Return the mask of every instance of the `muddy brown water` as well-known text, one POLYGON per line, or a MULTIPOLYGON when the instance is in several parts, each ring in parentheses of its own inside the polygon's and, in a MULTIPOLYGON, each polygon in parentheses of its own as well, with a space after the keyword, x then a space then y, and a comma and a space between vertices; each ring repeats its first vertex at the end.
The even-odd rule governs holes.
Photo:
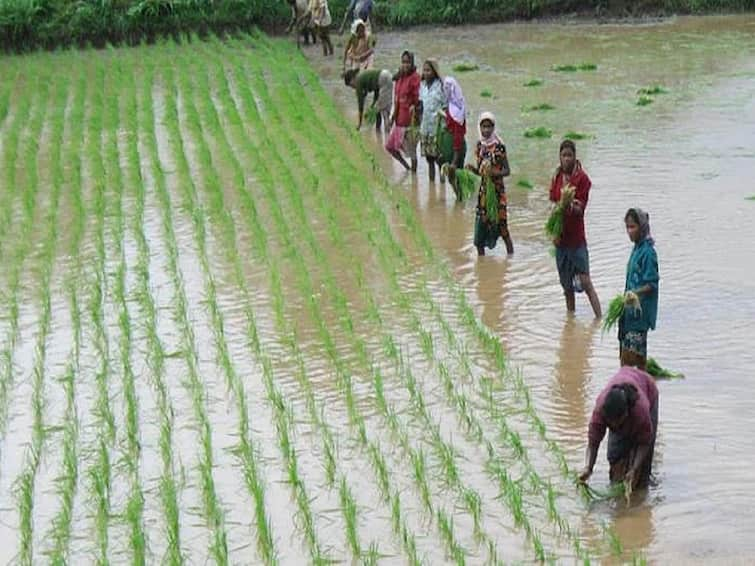
MULTIPOLYGON (((602 335, 584 296, 579 296, 576 317, 565 314, 554 264, 541 229, 548 210, 547 187, 556 163, 559 138, 571 130, 590 136, 577 143, 578 155, 594 182, 586 218, 592 277, 604 307, 613 295, 623 289, 624 268, 631 247, 622 227, 623 212, 632 205, 648 210, 660 260, 661 282, 658 328, 649 336, 649 352, 664 365, 685 372, 686 380, 660 383, 661 416, 653 486, 628 508, 599 504, 581 517, 585 525, 612 523, 627 548, 644 552, 653 563, 749 563, 755 555, 752 480, 755 417, 752 378, 755 332, 755 203, 745 199, 755 193, 755 19, 751 16, 677 18, 649 25, 521 24, 426 29, 378 34, 376 67, 396 69, 402 49, 415 51, 418 65, 428 56, 439 60, 442 73, 458 77, 468 104, 468 142, 474 142, 476 116, 485 109, 498 115, 498 131, 507 145, 512 174, 508 181, 510 229, 516 246, 515 256, 507 259, 502 243, 485 258, 477 258, 472 242, 473 204, 457 204, 445 185, 429 183, 423 162, 415 179, 385 157, 381 161, 412 202, 426 230, 476 304, 483 321, 502 337, 512 362, 522 370, 548 426, 567 450, 570 462, 579 466, 593 399, 617 366, 616 336, 602 335), (636 105, 638 89, 658 84, 669 91, 644 108, 636 105), (596 72, 554 73, 552 66, 584 62, 597 63, 596 72), (551 140, 526 140, 522 131, 541 125, 555 132, 551 140), (454 74, 452 65, 472 61, 480 71, 454 74), (530 113, 525 107, 549 102, 556 110, 530 113), (536 187, 529 191, 515 186, 518 179, 530 180, 536 187), (526 88, 524 82, 541 77, 543 86, 526 88), (492 91, 493 98, 480 97, 482 90, 492 91)), ((338 83, 336 63, 326 62, 312 47, 308 55, 349 119, 356 117, 353 93, 338 83)), ((605 482, 606 466, 601 453, 593 482, 605 482)), ((379 140, 369 129, 364 134, 382 156, 379 140)))
MULTIPOLYGON (((439 59, 444 70, 461 61, 478 63, 480 71, 459 75, 473 117, 484 108, 495 111, 511 157, 510 223, 517 254, 507 259, 500 248, 479 260, 471 243, 473 208, 455 202, 448 188, 402 172, 385 156, 371 131, 361 133, 370 152, 362 154, 338 123, 338 111, 353 120, 355 96, 338 82, 338 64, 306 51, 339 111, 299 86, 317 78, 291 48, 247 42, 46 54, 1 59, 0 155, 7 168, 0 177, 2 229, 0 285, 1 376, 7 386, 0 408, 0 564, 17 562, 26 543, 33 563, 45 563, 60 544, 70 564, 133 562, 134 546, 126 514, 133 497, 141 497, 147 563, 159 563, 168 553, 165 479, 174 479, 181 555, 189 564, 215 562, 209 547, 222 530, 231 564, 260 564, 252 494, 238 452, 240 434, 252 442, 265 493, 265 508, 280 564, 306 564, 312 554, 305 541, 300 500, 294 495, 263 365, 250 336, 250 313, 276 389, 284 403, 290 439, 322 552, 337 561, 355 562, 343 501, 348 490, 357 508, 356 532, 365 556, 372 545, 384 564, 406 563, 405 533, 412 536, 419 556, 429 565, 450 561, 440 517, 446 519, 469 564, 482 564, 494 554, 504 563, 531 563, 537 547, 511 513, 518 492, 532 533, 556 563, 573 563, 575 541, 603 563, 614 559, 603 527, 614 528, 630 561, 635 552, 658 564, 750 563, 754 552, 751 368, 755 313, 755 236, 752 174, 755 155, 755 17, 682 18, 652 25, 530 24, 432 29, 380 35, 377 64, 393 69, 404 47, 439 59), (494 365, 458 307, 458 292, 465 292, 476 313, 505 345, 512 369, 521 375, 548 433, 563 449, 569 469, 579 469, 592 401, 617 364, 615 337, 602 335, 582 296, 575 316, 567 318, 542 226, 548 211, 546 191, 561 136, 571 129, 590 135, 577 146, 593 182, 587 221, 594 281, 604 304, 621 289, 629 245, 621 224, 625 208, 639 204, 650 211, 661 263, 661 304, 658 329, 650 337, 651 352, 663 365, 685 372, 686 380, 661 383, 661 421, 653 487, 631 501, 585 505, 523 410, 525 395, 512 375, 493 381, 494 365), (440 276, 405 225, 396 193, 406 198, 457 286, 440 276), (375 202, 351 202, 354 181, 372 180, 371 154, 388 177, 394 192, 374 186, 375 202), (73 437, 78 471, 68 514, 61 496, 70 462, 61 446, 73 437), (108 512, 97 516, 96 473, 102 461, 110 462, 108 512), (388 473, 391 500, 387 503, 362 438, 380 453, 388 473), (442 363, 479 428, 466 427, 439 369, 442 363), (33 476, 29 537, 22 540, 21 485, 33 476), (636 106, 637 89, 659 84, 669 91, 644 108, 636 106), (544 484, 553 486, 557 511, 570 529, 562 533, 546 510, 544 484), (424 457, 431 509, 422 498, 411 457, 424 457), (554 73, 552 65, 595 62, 596 72, 554 73), (377 368, 396 429, 392 430, 375 393, 377 368), (438 446, 451 448, 459 480, 450 482, 438 446), (526 140, 521 132, 540 125, 555 131, 552 140, 526 140), (361 216, 361 203, 373 221, 385 218, 398 247, 361 216), (164 372, 156 368, 149 337, 153 326, 164 354, 164 372), (207 477, 212 479, 220 524, 208 515, 207 477), (138 426, 139 455, 134 458, 127 424, 133 414, 138 426), (478 530, 468 507, 470 493, 481 499, 478 530), (325 432, 333 436, 334 469, 327 469, 325 432), (547 101, 555 111, 526 113, 522 108, 547 101), (389 361, 387 342, 401 351, 402 365, 389 361), (290 203, 300 187, 304 222, 290 203), (165 423, 172 425, 168 451, 162 444, 165 423), (521 86, 532 77, 544 79, 538 89, 521 86), (400 506, 402 524, 398 535, 392 511, 400 506), (323 152, 322 132, 339 157, 323 152), (74 346, 76 317, 82 325, 78 351, 74 346), (43 432, 38 459, 29 446, 43 432), (70 538, 55 525, 68 516, 70 538), (250 427, 241 430, 242 396, 250 427), (515 186, 522 178, 536 185, 530 192, 515 186), (505 492, 503 475, 522 488, 505 492), (17 332, 9 309, 19 304, 17 332), (488 382, 496 411, 483 397, 488 382), (353 407, 343 393, 348 375, 353 407), (253 227, 250 201, 261 224, 253 227)), ((607 471, 602 453, 593 482, 605 488, 607 471)))

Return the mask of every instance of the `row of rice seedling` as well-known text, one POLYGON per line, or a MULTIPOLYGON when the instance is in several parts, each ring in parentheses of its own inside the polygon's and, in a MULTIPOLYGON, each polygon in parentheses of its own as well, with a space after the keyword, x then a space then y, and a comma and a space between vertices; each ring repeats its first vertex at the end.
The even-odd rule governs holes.
MULTIPOLYGON (((31 372, 31 409, 32 425, 31 438, 24 457, 24 469, 15 481, 16 494, 19 516, 19 532, 20 542, 19 561, 23 564, 31 564, 34 560, 33 537, 33 517, 35 484, 39 466, 50 430, 45 423, 45 410, 46 368, 48 340, 52 322, 51 293, 51 283, 58 232, 58 214, 61 189, 60 176, 54 174, 49 207, 44 217, 47 230, 42 239, 42 247, 37 266, 39 316, 31 372)), ((46 109, 32 118, 34 125, 31 130, 35 136, 33 142, 29 144, 26 155, 30 168, 27 191, 25 198, 28 215, 25 220, 29 227, 39 190, 39 169, 41 165, 38 143, 42 124, 52 109, 59 108, 57 119, 53 118, 52 139, 59 144, 62 133, 62 120, 60 115, 67 99, 68 79, 57 75, 51 82, 54 95, 45 105, 46 109)))
MULTIPOLYGON (((3 300, 9 326, 3 339, 0 370, 0 442, 4 439, 8 415, 8 407, 14 384, 14 355, 19 335, 19 300, 20 280, 23 264, 27 256, 28 240, 24 231, 30 224, 28 209, 25 215, 18 215, 21 219, 22 225, 17 229, 15 238, 6 237, 6 233, 12 226, 15 197, 21 193, 20 187, 26 186, 26 182, 17 182, 18 163, 22 161, 29 163, 24 147, 24 129, 30 130, 34 123, 41 125, 41 120, 31 120, 44 108, 47 85, 43 85, 37 65, 30 65, 30 71, 34 72, 35 78, 31 95, 21 97, 10 122, 4 134, 3 145, 3 189, 0 194, 2 198, 0 230, 0 259, 6 267, 4 271, 9 275, 4 291, 0 295, 3 300), (10 248, 10 243, 16 243, 16 248, 10 248)), ((38 132, 30 132, 30 136, 37 136, 38 132)))
MULTIPOLYGON (((147 354, 150 382, 155 391, 160 422, 159 447, 162 468, 159 486, 160 499, 165 521, 165 539, 167 543, 165 561, 170 564, 179 564, 183 562, 180 528, 180 511, 178 507, 179 487, 176 474, 173 450, 174 426, 174 411, 166 381, 165 348, 157 332, 157 310, 150 288, 150 247, 144 232, 145 200, 144 180, 141 173, 139 151, 136 137, 138 128, 136 97, 132 72, 128 64, 116 59, 113 66, 113 88, 118 89, 121 94, 113 93, 115 103, 109 107, 110 131, 115 133, 121 123, 130 134, 123 150, 119 149, 117 138, 111 135, 107 148, 108 161, 115 163, 125 162, 123 174, 117 177, 117 188, 122 204, 124 200, 124 183, 134 188, 135 196, 130 231, 136 243, 137 252, 134 270, 136 274, 136 286, 134 294, 143 322, 142 326, 146 332, 147 354)), ((123 228, 120 223, 119 233, 123 228)))
MULTIPOLYGON (((222 208, 222 189, 207 147, 198 112, 191 95, 193 90, 188 83, 188 73, 180 73, 177 83, 168 69, 163 74, 168 92, 166 102, 167 128, 175 157, 178 182, 184 193, 183 207, 194 212, 195 238, 198 247, 200 264, 205 275, 205 297, 214 327, 215 340, 218 358, 225 374, 227 388, 234 393, 239 416, 240 457, 248 489, 254 501, 258 548, 261 557, 267 563, 276 562, 276 553, 271 524, 265 506, 265 489, 261 476, 255 448, 249 433, 249 418, 245 388, 232 361, 226 339, 224 316, 218 305, 215 282, 209 264, 206 237, 206 224, 202 208, 198 198, 195 182, 191 179, 185 145, 178 127, 178 111, 174 101, 180 94, 184 110, 184 122, 196 145, 200 157, 198 165, 210 196, 210 213, 222 208)), ((233 222, 223 222, 224 236, 224 249, 234 268, 236 282, 243 281, 233 222)), ((224 221, 231 218, 220 213, 224 221)), ((179 51, 177 60, 183 60, 179 51)), ((250 323, 254 324, 253 313, 250 323)), ((248 299, 248 289, 245 294, 248 299)))
POLYGON ((173 207, 158 154, 152 94, 154 86, 155 61, 147 58, 139 70, 141 79, 138 100, 141 111, 139 115, 139 130, 143 134, 148 168, 153 179, 160 207, 161 225, 167 256, 168 269, 174 286, 174 315, 182 337, 182 349, 188 373, 185 385, 191 398, 193 411, 199 433, 199 469, 204 518, 212 534, 210 553, 215 561, 225 565, 228 561, 228 548, 224 512, 218 499, 213 474, 213 455, 211 426, 205 405, 207 395, 198 371, 198 357, 193 327, 188 314, 189 310, 182 273, 178 266, 179 251, 173 225, 173 207))

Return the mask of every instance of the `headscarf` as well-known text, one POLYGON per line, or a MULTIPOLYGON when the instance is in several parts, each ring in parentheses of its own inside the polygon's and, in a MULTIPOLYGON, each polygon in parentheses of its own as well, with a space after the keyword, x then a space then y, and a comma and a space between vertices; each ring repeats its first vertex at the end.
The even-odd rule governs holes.
POLYGON ((491 146, 502 142, 495 129, 496 121, 495 115, 491 112, 481 112, 478 122, 478 127, 479 139, 484 146, 491 146), (491 121, 494 127, 493 131, 489 137, 484 137, 481 128, 482 121, 491 121))
POLYGON ((352 21, 351 30, 352 35, 356 36, 358 31, 358 28, 360 25, 364 27, 366 32, 366 26, 365 22, 361 19, 358 18, 352 21))
POLYGON ((634 211, 638 219, 640 230, 640 238, 639 243, 648 240, 652 245, 654 242, 650 232, 649 213, 646 212, 639 208, 634 208, 629 210, 634 211))
POLYGON ((442 78, 439 71, 439 65, 436 59, 427 59, 426 58, 425 63, 430 66, 436 76, 437 79, 442 81, 442 78))
POLYGON ((446 77, 443 82, 444 86, 444 90, 446 94, 448 103, 448 109, 451 116, 458 124, 464 124, 466 120, 466 110, 464 97, 460 86, 456 79, 452 77, 446 77))

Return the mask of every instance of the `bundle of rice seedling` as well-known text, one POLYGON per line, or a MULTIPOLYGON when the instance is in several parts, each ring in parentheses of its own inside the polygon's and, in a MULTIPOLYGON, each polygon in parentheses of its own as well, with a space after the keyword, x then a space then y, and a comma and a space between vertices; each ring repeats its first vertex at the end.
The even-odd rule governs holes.
MULTIPOLYGON (((458 169, 455 174, 459 189, 458 194, 459 200, 465 200, 471 196, 480 185, 481 179, 480 177, 472 172, 465 169, 458 169)), ((442 166, 447 168, 447 163, 442 166)))
POLYGON ((491 98, 493 97, 493 93, 489 90, 487 89, 485 89, 481 91, 480 96, 486 98, 491 98))
POLYGON ((682 379, 685 377, 683 373, 679 372, 675 372, 664 368, 653 358, 649 357, 647 361, 646 368, 647 373, 657 379, 682 379))
POLYGON ((466 72, 475 71, 479 69, 479 65, 472 63, 463 62, 455 65, 452 68, 454 72, 466 72))
POLYGON ((641 95, 650 96, 662 94, 666 94, 668 91, 663 87, 659 85, 653 85, 655 86, 642 88, 637 91, 637 94, 641 95))
POLYGON ((364 121, 369 125, 373 125, 377 122, 378 111, 374 106, 370 106, 366 111, 364 115, 364 121))
POLYGON ((572 185, 568 185, 562 189, 561 198, 558 204, 554 207, 545 224, 545 232, 553 239, 562 237, 564 218, 566 208, 570 205, 574 198, 575 189, 572 185))
POLYGON ((524 137, 529 138, 551 138, 553 133, 550 129, 540 126, 542 127, 531 128, 527 129, 524 133, 524 137))
POLYGON ((603 321, 602 329, 604 333, 609 331, 616 325, 623 315, 624 311, 627 306, 637 309, 641 308, 638 295, 630 291, 623 294, 616 295, 611 301, 603 321))
POLYGON ((534 188, 534 184, 530 181, 526 179, 521 179, 517 182, 517 186, 529 190, 534 188))
POLYGON ((582 140, 591 137, 587 134, 582 133, 574 131, 568 131, 564 136, 565 139, 578 140, 582 140))
POLYGON ((584 500, 589 503, 610 500, 627 495, 627 486, 624 482, 612 483, 607 489, 600 489, 594 488, 584 483, 578 483, 578 489, 584 500))
POLYGON ((643 96, 640 96, 636 104, 639 106, 646 106, 653 103, 654 100, 650 97, 645 95, 641 95, 643 96))
POLYGON ((542 79, 535 78, 528 81, 523 84, 523 86, 528 87, 535 87, 540 86, 544 83, 542 79))

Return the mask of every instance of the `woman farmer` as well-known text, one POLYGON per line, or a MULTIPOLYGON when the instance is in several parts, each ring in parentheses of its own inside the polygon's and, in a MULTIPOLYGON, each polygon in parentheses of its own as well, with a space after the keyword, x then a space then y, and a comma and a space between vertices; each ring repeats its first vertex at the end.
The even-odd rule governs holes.
POLYGON ((435 166, 439 151, 438 150, 437 129, 440 115, 445 104, 445 96, 437 62, 432 59, 427 59, 423 65, 422 76, 422 82, 420 88, 421 116, 420 133, 421 153, 427 159, 429 179, 432 183, 435 179, 435 166))
POLYGON ((611 483, 624 481, 633 488, 646 486, 650 476, 658 423, 658 390, 652 377, 643 371, 632 367, 622 367, 609 381, 597 398, 588 430, 588 443, 585 459, 585 466, 579 476, 580 482, 586 482, 592 474, 599 447, 608 427, 609 432, 607 454, 610 467, 609 476, 611 483))
POLYGON ((329 28, 332 22, 328 4, 328 0, 309 0, 308 9, 303 18, 309 18, 314 28, 317 35, 320 39, 323 47, 323 55, 328 56, 333 54, 334 50, 330 39, 329 28))
POLYGON ((627 233, 634 246, 627 265, 625 293, 634 293, 639 299, 639 308, 627 305, 619 322, 620 361, 622 366, 635 366, 645 371, 647 360, 647 337, 648 331, 655 328, 658 305, 659 279, 658 260, 653 239, 650 234, 649 214, 638 208, 630 208, 625 215, 625 222, 627 233))
POLYGON ((414 55, 408 51, 403 51, 401 58, 401 68, 395 79, 393 113, 391 119, 392 128, 385 144, 385 149, 409 171, 410 167, 402 153, 410 157, 412 172, 416 171, 417 163, 416 151, 417 137, 415 130, 418 116, 420 77, 416 70, 414 62, 414 55))
POLYGON ((556 259, 560 282, 565 296, 567 311, 575 312, 575 292, 584 290, 588 297, 596 318, 602 317, 600 302, 589 275, 589 256, 585 233, 584 216, 588 201, 591 182, 581 163, 576 158, 576 147, 572 140, 565 140, 560 144, 559 153, 560 163, 551 182, 550 193, 550 200, 557 204, 561 199, 563 189, 568 186, 575 187, 574 197, 567 206, 564 214, 563 229, 560 237, 555 238, 553 242, 556 248, 556 259))
POLYGON ((385 70, 374 70, 360 71, 356 68, 345 72, 344 83, 356 90, 359 116, 357 130, 361 128, 363 121, 365 100, 370 92, 374 93, 371 107, 377 109, 376 124, 376 129, 379 133, 382 123, 388 134, 391 109, 393 84, 391 71, 385 70))
POLYGON ((508 230, 507 219, 507 199, 504 182, 504 178, 510 174, 505 145, 495 130, 495 116, 489 112, 483 112, 480 116, 478 124, 480 138, 475 148, 476 165, 467 165, 467 168, 483 177, 478 194, 478 200, 475 224, 474 243, 480 256, 485 255, 485 247, 494 248, 499 236, 503 238, 509 255, 513 254, 514 250, 513 243, 508 230), (497 218, 488 218, 487 201, 487 192, 490 188, 496 191, 497 218))
POLYGON ((351 35, 344 49, 343 64, 343 71, 350 69, 368 70, 372 67, 374 56, 374 51, 372 37, 368 32, 365 24, 362 20, 358 19, 353 22, 351 35))
MULTIPOLYGON (((467 148, 465 140, 466 128, 466 105, 462 90, 457 80, 452 77, 446 77, 443 82, 443 86, 446 98, 446 106, 445 119, 439 125, 438 141, 439 145, 439 165, 447 163, 449 179, 455 192, 460 201, 459 187, 455 177, 455 169, 463 167, 467 148)), ((445 180, 441 174, 441 181, 445 180)))

